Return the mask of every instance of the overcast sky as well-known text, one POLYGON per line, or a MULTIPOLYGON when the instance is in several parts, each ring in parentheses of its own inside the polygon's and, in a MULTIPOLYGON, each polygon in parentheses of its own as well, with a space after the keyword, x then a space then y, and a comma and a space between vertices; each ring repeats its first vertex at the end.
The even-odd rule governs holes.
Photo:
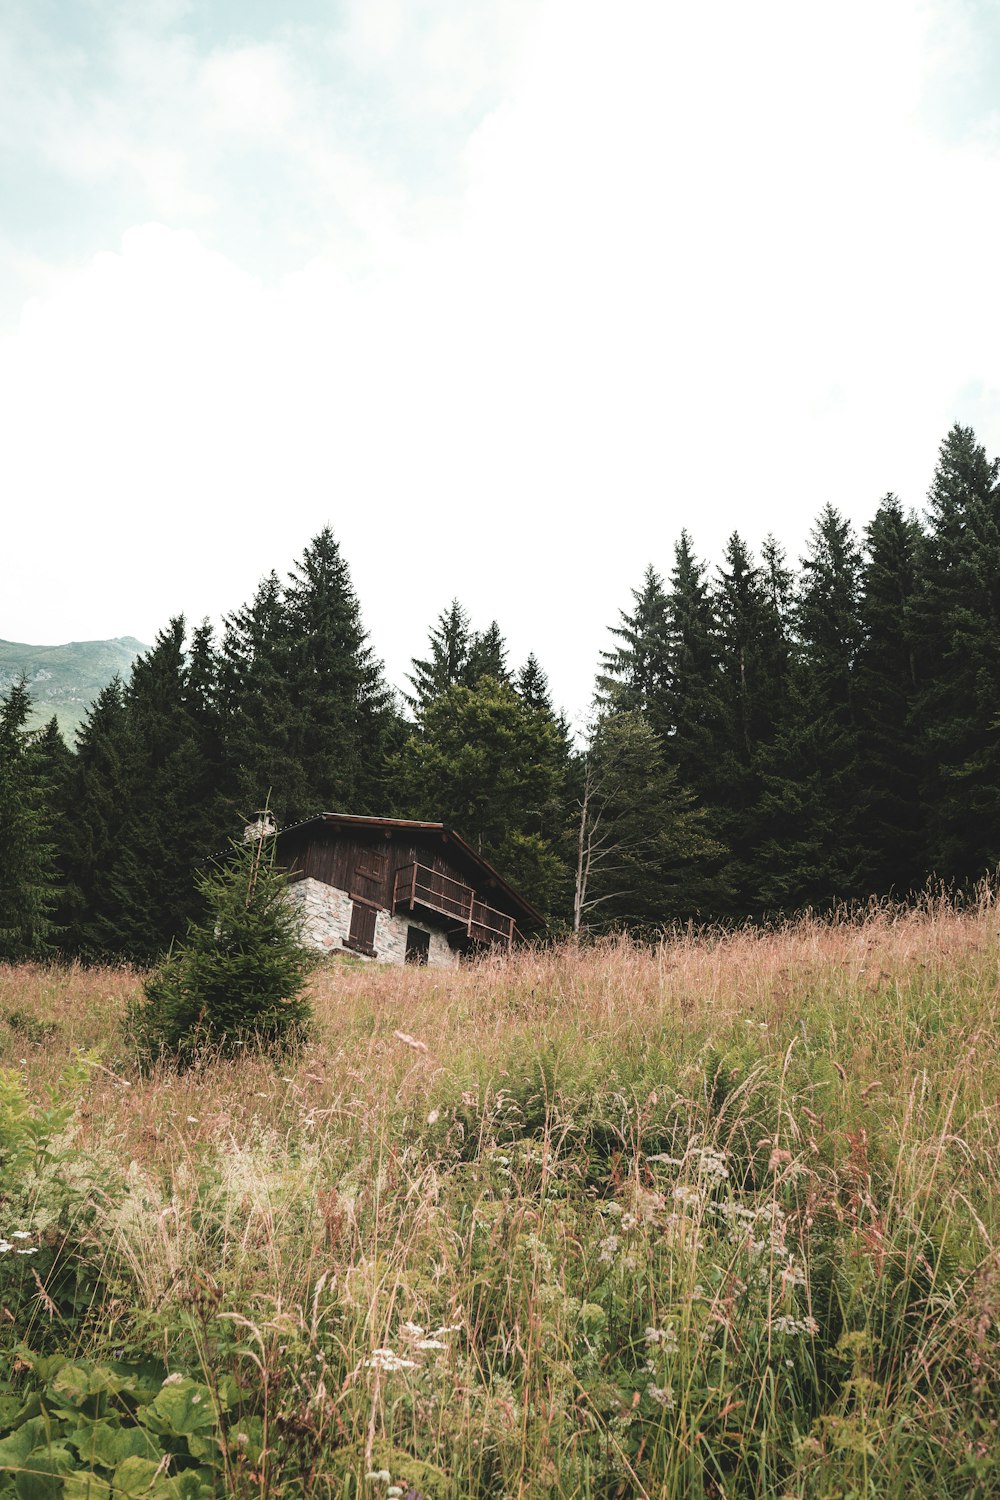
POLYGON ((755 545, 772 529, 797 558, 819 507, 830 500, 862 527, 886 490, 921 508, 940 441, 954 420, 973 425, 991 453, 1000 450, 1000 12, 993 0, 714 0, 153 0, 0 0, 0 536, 0 637, 42 643, 130 634, 149 641, 172 613, 217 617, 242 603, 272 566, 284 573, 323 524, 331 523, 350 565, 371 639, 397 684, 439 611, 457 594, 480 627, 497 617, 518 663, 534 648, 563 708, 581 718, 607 631, 650 561, 665 573, 682 526, 713 564, 733 527, 755 545))

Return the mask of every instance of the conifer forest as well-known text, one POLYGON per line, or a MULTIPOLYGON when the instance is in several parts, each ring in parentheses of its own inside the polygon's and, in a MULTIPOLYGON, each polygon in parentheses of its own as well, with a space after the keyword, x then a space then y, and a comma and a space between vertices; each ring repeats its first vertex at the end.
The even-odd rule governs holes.
POLYGON ((28 686, 17 684, 0 704, 0 957, 155 960, 195 915, 197 876, 265 799, 282 826, 328 810, 439 820, 454 827, 548 916, 553 932, 627 930, 642 936, 680 922, 740 924, 887 895, 902 899, 933 881, 961 887, 993 871, 1000 859, 1000 460, 989 458, 970 428, 955 425, 943 441, 922 516, 887 494, 861 536, 831 504, 819 511, 799 567, 770 536, 756 549, 735 532, 714 564, 698 556, 697 537, 682 529, 670 559, 636 558, 636 583, 597 666, 593 717, 579 743, 553 702, 542 661, 511 662, 500 621, 478 628, 456 598, 417 641, 403 697, 392 690, 369 644, 347 562, 330 528, 312 539, 287 579, 271 573, 219 629, 171 618, 125 682, 116 679, 100 693, 71 748, 54 723, 30 733, 28 686))

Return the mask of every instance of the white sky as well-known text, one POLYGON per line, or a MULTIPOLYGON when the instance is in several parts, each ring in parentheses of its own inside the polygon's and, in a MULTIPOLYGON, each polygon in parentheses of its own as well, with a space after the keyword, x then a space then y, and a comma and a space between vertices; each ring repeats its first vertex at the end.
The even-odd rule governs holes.
POLYGON ((375 647, 397 685, 435 617, 456 593, 481 627, 498 618, 516 666, 534 648, 563 707, 582 718, 606 634, 649 561, 666 573, 682 525, 713 564, 734 526, 754 545, 772 528, 795 558, 821 505, 831 500, 862 527, 887 489, 920 508, 942 437, 955 419, 972 425, 991 453, 1000 449, 1000 8, 986 0, 715 0, 326 0, 143 0, 0 0, 0 494, 0 637, 42 643, 130 634, 149 641, 172 613, 218 617, 247 599, 266 570, 285 571, 327 521, 343 545, 375 647))

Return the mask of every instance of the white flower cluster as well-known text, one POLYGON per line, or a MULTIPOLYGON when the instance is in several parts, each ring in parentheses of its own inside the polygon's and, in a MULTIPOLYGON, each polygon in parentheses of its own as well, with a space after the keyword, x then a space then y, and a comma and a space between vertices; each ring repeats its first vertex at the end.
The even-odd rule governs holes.
POLYGON ((27 1256, 38 1254, 38 1248, 34 1246, 15 1245, 12 1241, 23 1241, 31 1239, 31 1233, 25 1230, 20 1229, 11 1231, 10 1239, 0 1235, 0 1253, 7 1253, 12 1252, 18 1255, 27 1256))
POLYGON ((672 1325, 668 1325, 666 1328, 660 1329, 650 1326, 645 1329, 644 1338, 648 1346, 657 1347, 665 1354, 669 1356, 677 1352, 679 1346, 677 1334, 672 1325))
POLYGON ((800 1319, 787 1315, 781 1315, 773 1319, 772 1326, 773 1332, 788 1336, 797 1336, 805 1334, 812 1336, 819 1332, 819 1326, 816 1320, 810 1316, 800 1319))
MULTIPOLYGON (((400 1332, 411 1353, 444 1350, 450 1346, 445 1342, 448 1335, 461 1331, 463 1325, 459 1323, 441 1326, 429 1333, 420 1325, 407 1321, 401 1327, 400 1332)), ((364 1361, 365 1368, 375 1369, 385 1373, 391 1373, 419 1368, 419 1360, 384 1347, 373 1350, 371 1356, 364 1361)))

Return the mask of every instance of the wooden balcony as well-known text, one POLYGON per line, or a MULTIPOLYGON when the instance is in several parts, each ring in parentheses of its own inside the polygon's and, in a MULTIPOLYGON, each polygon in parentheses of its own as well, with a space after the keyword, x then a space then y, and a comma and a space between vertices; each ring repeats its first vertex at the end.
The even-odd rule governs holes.
POLYGON ((430 912, 449 918, 454 924, 454 932, 463 934, 469 942, 479 945, 502 944, 509 948, 513 942, 515 931, 515 919, 479 900, 470 886, 418 863, 398 869, 395 877, 393 897, 393 912, 403 909, 430 912))

